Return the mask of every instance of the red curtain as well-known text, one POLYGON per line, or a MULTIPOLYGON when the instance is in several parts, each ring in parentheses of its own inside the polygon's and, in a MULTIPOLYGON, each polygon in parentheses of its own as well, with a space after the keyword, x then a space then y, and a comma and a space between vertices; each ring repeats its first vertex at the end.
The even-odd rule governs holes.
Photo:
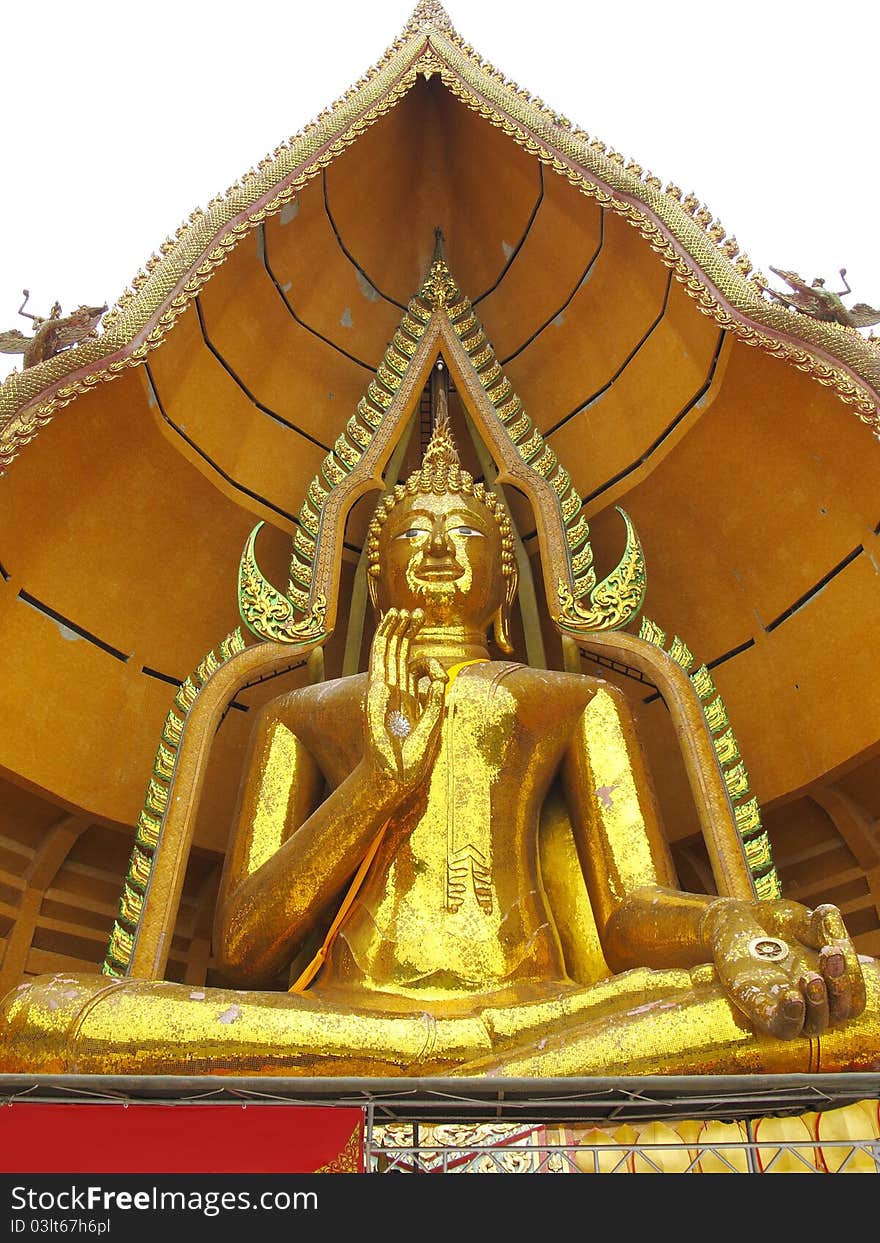
POLYGON ((266 1173, 363 1172, 364 1113, 363 1108, 243 1103, 187 1104, 47 1103, 16 1100, 0 1106, 0 1172, 9 1173, 266 1173))

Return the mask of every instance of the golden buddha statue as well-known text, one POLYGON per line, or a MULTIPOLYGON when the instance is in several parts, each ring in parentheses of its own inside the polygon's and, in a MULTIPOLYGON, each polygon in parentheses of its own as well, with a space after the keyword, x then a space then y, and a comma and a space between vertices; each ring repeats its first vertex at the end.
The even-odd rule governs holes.
POLYGON ((25 983, 6 997, 0 1016, 0 1070, 14 1072, 420 1076, 531 1076, 868 1070, 880 1065, 880 973, 877 962, 856 955, 838 909, 680 892, 625 696, 599 679, 489 659, 487 632, 509 653, 508 620, 517 585, 511 528, 497 497, 462 469, 446 422, 440 419, 420 469, 380 502, 368 533, 369 591, 380 616, 366 673, 297 689, 264 707, 254 730, 217 908, 215 950, 219 969, 239 988, 195 988, 165 981, 60 975, 25 983), (567 868, 590 894, 586 914, 559 900, 567 868), (562 824, 577 852, 539 853, 562 824))

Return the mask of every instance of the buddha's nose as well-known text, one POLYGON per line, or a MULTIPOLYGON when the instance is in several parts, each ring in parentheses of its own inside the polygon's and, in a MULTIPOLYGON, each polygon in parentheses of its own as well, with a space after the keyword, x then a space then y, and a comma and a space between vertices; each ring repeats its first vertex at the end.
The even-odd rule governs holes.
POLYGON ((437 523, 433 526, 429 546, 429 554, 433 557, 442 557, 450 555, 452 548, 447 530, 444 524, 437 523))

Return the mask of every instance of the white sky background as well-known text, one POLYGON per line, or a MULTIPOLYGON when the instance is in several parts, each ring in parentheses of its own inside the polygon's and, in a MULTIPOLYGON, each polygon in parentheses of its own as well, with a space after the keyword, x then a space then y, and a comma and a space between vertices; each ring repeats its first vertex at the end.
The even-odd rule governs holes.
MULTIPOLYGON (((56 298, 66 313, 82 303, 112 305, 138 269, 183 220, 333 101, 381 56, 408 19, 416 0, 263 0, 262 4, 114 0, 44 0, 5 6, 0 27, 3 49, 0 94, 0 330, 31 325, 17 314, 24 287, 32 291, 27 310, 45 315, 56 298)), ((880 248, 876 241, 880 160, 876 156, 877 52, 880 22, 871 3, 847 1, 740 0, 735 4, 649 0, 447 0, 446 9, 460 34, 498 68, 586 130, 702 200, 766 274, 771 263, 840 289, 838 270, 846 267, 853 294, 844 300, 880 306, 880 248)), ((0 378, 21 362, 20 356, 0 355, 0 378)))

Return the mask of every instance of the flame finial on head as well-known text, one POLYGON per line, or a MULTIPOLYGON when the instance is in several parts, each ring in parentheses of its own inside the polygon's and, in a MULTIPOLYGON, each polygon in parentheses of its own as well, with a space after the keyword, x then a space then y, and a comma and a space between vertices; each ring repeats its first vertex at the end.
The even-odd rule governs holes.
POLYGON ((452 467, 460 469, 461 464, 458 452, 452 434, 445 391, 441 388, 438 393, 438 410, 430 440, 423 456, 422 469, 448 469, 452 467))

